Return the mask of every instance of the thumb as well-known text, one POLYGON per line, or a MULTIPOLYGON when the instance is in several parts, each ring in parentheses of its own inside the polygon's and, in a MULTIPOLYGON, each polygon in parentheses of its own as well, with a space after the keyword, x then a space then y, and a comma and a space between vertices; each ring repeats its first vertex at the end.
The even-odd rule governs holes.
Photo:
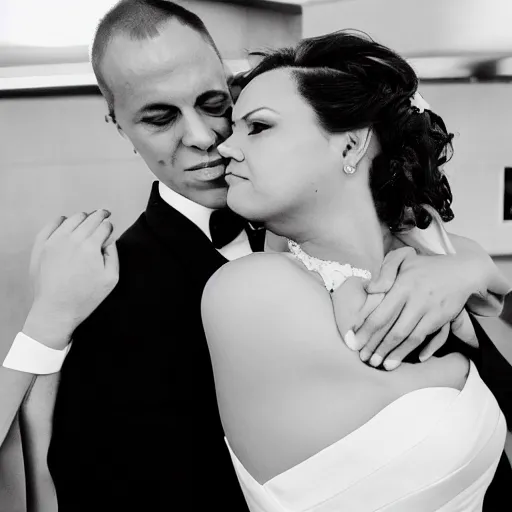
POLYGON ((331 298, 335 320, 339 332, 345 342, 353 349, 347 341, 347 333, 354 330, 354 320, 364 305, 366 297, 366 294, 363 289, 361 279, 356 277, 350 277, 339 287, 331 294, 331 298))
POLYGON ((392 287, 398 274, 400 267, 405 259, 410 256, 416 254, 415 250, 410 247, 404 247, 389 252, 384 259, 378 276, 370 281, 365 283, 365 288, 368 293, 387 293, 392 287))
POLYGON ((357 332, 365 322, 368 318, 383 301, 386 295, 385 293, 375 293, 367 295, 366 300, 362 308, 358 312, 355 316, 353 322, 353 330, 357 332))
POLYGON ((478 339, 475 332, 467 311, 464 308, 459 315, 452 321, 451 325, 451 329, 454 335, 458 337, 462 341, 473 347, 478 347, 478 339))

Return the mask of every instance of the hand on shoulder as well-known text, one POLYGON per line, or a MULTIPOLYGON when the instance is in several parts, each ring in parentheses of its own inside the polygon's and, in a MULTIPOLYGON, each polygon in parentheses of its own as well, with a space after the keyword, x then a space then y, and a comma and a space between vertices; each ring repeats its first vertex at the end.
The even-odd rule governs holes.
POLYGON ((33 291, 33 303, 23 330, 25 334, 55 349, 61 349, 66 346, 75 328, 92 313, 114 288, 118 282, 119 268, 117 252, 115 243, 108 243, 113 230, 113 224, 109 221, 110 211, 98 210, 90 214, 78 213, 68 218, 61 217, 48 224, 39 232, 32 250, 30 266, 30 278, 33 291))

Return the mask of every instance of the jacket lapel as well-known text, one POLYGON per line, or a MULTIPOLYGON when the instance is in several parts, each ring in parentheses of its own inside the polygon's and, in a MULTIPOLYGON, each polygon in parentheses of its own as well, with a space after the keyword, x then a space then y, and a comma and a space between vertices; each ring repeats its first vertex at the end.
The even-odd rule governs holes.
POLYGON ((181 260, 185 272, 191 272, 191 278, 197 278, 204 285, 214 272, 228 261, 218 252, 205 234, 189 219, 166 203, 160 196, 158 189, 158 182, 154 182, 145 214, 146 220, 151 231, 166 247, 176 259, 181 260))

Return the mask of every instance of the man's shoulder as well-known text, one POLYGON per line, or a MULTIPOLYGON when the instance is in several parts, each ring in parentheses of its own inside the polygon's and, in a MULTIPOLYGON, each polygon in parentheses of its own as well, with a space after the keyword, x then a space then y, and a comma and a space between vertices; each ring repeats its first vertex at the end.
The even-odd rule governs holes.
POLYGON ((172 255, 172 247, 168 244, 164 247, 159 239, 153 231, 147 221, 146 213, 144 212, 139 216, 137 220, 120 235, 116 242, 117 247, 119 254, 120 265, 123 267, 129 266, 133 264, 140 268, 141 262, 155 259, 165 250, 167 258, 172 255))
POLYGON ((151 232, 148 225, 145 212, 142 212, 134 223, 130 226, 121 234, 117 240, 118 249, 120 247, 127 250, 136 249, 152 241, 151 232))

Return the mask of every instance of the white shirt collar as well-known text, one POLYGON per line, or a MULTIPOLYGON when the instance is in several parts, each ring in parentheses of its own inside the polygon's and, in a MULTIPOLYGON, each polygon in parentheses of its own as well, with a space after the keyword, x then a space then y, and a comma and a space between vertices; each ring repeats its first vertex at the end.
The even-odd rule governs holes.
POLYGON ((207 237, 211 240, 209 224, 211 214, 214 210, 194 202, 171 189, 160 181, 159 183, 159 192, 162 199, 167 203, 185 216, 204 232, 207 237))

